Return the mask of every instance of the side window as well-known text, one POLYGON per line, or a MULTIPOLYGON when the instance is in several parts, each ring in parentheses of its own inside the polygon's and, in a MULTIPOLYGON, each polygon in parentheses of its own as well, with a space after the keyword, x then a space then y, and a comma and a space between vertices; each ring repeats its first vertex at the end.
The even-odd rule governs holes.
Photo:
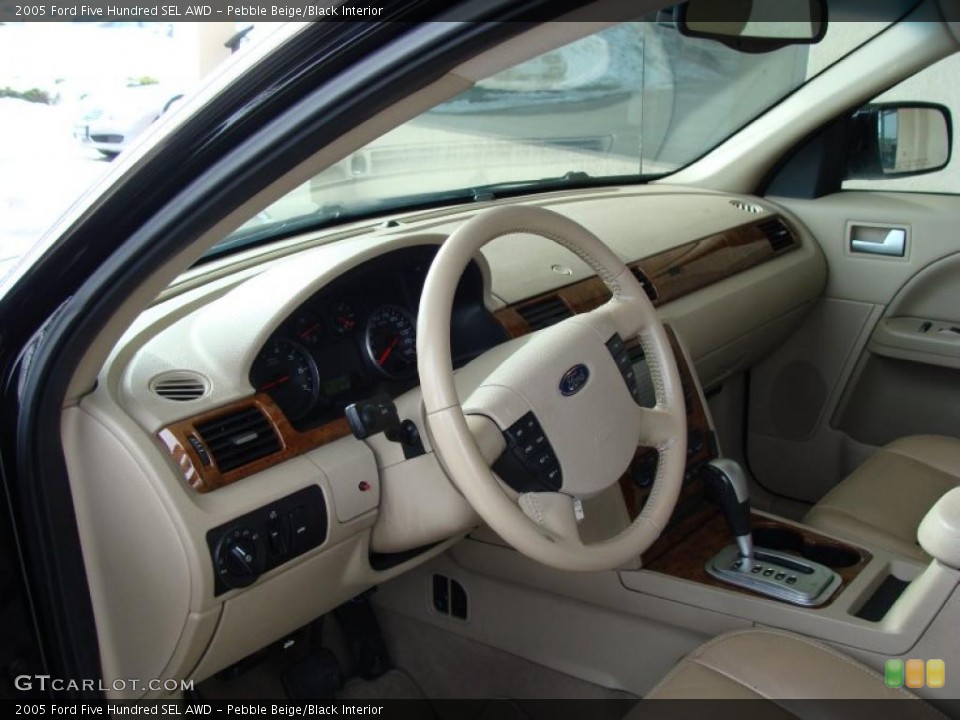
POLYGON ((869 180, 860 179, 843 181, 842 189, 847 190, 878 190, 960 194, 960 152, 957 144, 960 114, 960 83, 956 82, 960 74, 960 54, 954 54, 914 75, 876 98, 871 102, 928 102, 942 104, 951 110, 953 125, 953 149, 949 164, 940 171, 909 177, 869 180))

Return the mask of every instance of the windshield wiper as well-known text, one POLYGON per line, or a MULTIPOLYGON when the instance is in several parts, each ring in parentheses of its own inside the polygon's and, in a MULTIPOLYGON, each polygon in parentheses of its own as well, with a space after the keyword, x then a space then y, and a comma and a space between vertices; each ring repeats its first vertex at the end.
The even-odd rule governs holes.
MULTIPOLYGON (((472 188, 473 198, 477 202, 494 200, 498 198, 507 197, 535 188, 540 189, 561 189, 577 187, 598 182, 600 178, 593 177, 584 171, 569 171, 562 176, 529 180, 490 184, 472 188)), ((604 183, 610 178, 603 178, 604 183)))

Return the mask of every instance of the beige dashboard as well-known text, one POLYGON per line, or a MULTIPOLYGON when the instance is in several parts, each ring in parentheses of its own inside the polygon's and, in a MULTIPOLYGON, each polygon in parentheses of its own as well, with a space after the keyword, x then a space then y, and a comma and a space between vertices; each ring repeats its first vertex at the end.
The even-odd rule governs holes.
MULTIPOLYGON (((401 447, 380 435, 358 441, 339 417, 306 429, 294 427, 268 393, 254 391, 249 372, 265 342, 303 303, 350 270, 404 248, 435 245, 486 204, 403 216, 388 227, 359 225, 309 236, 258 258, 252 255, 194 270, 135 322, 102 368, 96 389, 63 414, 64 443, 93 598, 105 677, 192 678, 199 681, 303 625, 351 597, 444 551, 480 522, 450 483, 424 437, 425 454, 408 458, 401 447), (270 533, 269 519, 281 516, 287 532, 313 533, 314 540, 260 568, 252 584, 225 587, 217 561, 221 538, 264 512, 260 533, 270 533), (198 427, 238 410, 259 413, 266 429, 278 436, 276 450, 223 473, 198 427), (305 506, 287 498, 320 490, 305 506), (176 392, 157 393, 163 381, 176 392)), ((797 324, 820 295, 826 280, 826 265, 818 246, 795 217, 765 200, 689 189, 643 186, 545 195, 536 202, 573 218, 606 242, 645 281, 662 317, 685 342, 704 386, 715 385, 769 353, 797 324)), ((483 304, 510 338, 518 338, 548 323, 604 302, 604 288, 584 263, 559 245, 530 235, 510 235, 491 242, 477 259, 483 281, 483 304)), ((424 428, 419 389, 415 386, 393 398, 400 417, 424 428)), ((269 537, 259 537, 260 548, 271 548, 269 537)))

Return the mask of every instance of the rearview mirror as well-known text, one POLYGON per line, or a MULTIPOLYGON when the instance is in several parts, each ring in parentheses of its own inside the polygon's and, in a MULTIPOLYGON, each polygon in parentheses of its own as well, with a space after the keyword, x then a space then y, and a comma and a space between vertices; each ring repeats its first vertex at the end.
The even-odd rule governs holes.
POLYGON ((918 103, 886 103, 869 105, 857 111, 851 118, 848 139, 847 179, 874 179, 909 176, 937 171, 946 166, 950 160, 952 141, 952 123, 949 110, 941 105, 918 103))
POLYGON ((743 52, 765 52, 789 45, 817 43, 825 35, 827 23, 827 12, 825 0, 690 0, 678 9, 677 22, 680 32, 685 36, 715 39, 743 52))

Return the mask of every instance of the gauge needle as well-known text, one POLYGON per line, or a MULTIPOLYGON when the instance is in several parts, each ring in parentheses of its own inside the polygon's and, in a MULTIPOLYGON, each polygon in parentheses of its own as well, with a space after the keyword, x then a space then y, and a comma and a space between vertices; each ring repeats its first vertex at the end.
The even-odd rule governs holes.
POLYGON ((342 316, 338 316, 337 319, 341 324, 344 328, 348 329, 354 326, 355 322, 349 319, 342 316))
POLYGON ((320 327, 320 323, 315 323, 315 324, 299 332, 298 334, 301 338, 305 338, 320 327))
POLYGON ((286 375, 265 384, 258 389, 259 392, 264 392, 268 390, 276 387, 290 380, 290 375, 286 375))
POLYGON ((382 367, 389 357, 396 346, 399 342, 399 334, 392 339, 392 340, 388 346, 384 350, 381 354, 377 361, 378 365, 382 367))

